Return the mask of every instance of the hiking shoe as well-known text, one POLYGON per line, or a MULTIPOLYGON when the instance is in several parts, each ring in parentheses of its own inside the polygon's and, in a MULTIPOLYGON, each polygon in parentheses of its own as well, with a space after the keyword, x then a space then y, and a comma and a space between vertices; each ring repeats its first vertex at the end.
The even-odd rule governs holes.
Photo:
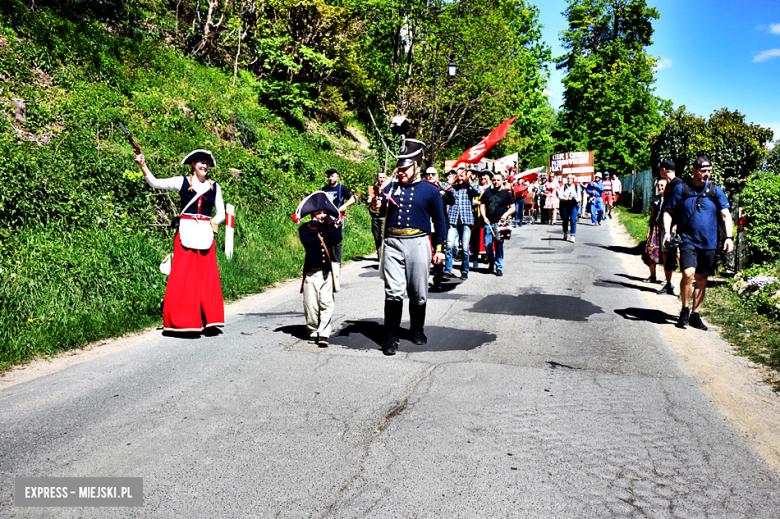
POLYGON ((499 270, 496 270, 495 275, 501 277, 499 276, 503 276, 503 271, 501 269, 497 269, 499 270))
POLYGON ((689 321, 689 325, 694 328, 705 331, 709 329, 702 321, 698 312, 695 312, 690 315, 689 321))
POLYGON ((382 348, 384 355, 389 356, 395 355, 397 351, 399 345, 397 341, 388 341, 383 344, 382 348))
POLYGON ((681 328, 685 328, 685 326, 689 324, 690 310, 688 307, 683 307, 678 318, 677 327, 681 328))
POLYGON ((461 280, 465 280, 469 278, 468 272, 464 271, 461 274, 460 278, 461 280))

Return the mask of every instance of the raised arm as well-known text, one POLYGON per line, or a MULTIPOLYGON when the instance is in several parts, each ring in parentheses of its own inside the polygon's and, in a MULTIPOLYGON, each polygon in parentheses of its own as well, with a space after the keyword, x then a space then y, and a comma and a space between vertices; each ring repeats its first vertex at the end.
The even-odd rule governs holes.
MULTIPOLYGON (((145 158, 143 154, 137 154, 135 157, 135 161, 139 166, 144 175, 146 181, 148 185, 155 189, 176 190, 180 190, 183 183, 183 177, 179 176, 163 179, 156 179, 149 169, 145 162, 145 158)), ((224 212, 224 206, 223 208, 223 214, 224 212)))

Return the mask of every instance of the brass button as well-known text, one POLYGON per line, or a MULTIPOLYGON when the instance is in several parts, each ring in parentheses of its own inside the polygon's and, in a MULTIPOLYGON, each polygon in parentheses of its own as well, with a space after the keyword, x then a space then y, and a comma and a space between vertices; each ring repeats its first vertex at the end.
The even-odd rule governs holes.
POLYGON ((406 212, 409 213, 409 211, 407 208, 406 212))

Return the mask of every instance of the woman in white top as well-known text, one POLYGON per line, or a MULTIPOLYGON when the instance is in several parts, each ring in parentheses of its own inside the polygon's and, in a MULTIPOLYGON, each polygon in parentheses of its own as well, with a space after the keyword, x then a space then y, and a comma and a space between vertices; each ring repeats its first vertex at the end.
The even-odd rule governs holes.
POLYGON ((207 328, 224 326, 224 305, 216 258, 214 234, 217 225, 225 220, 225 210, 220 186, 215 182, 207 179, 208 169, 217 166, 211 151, 198 149, 187 155, 180 163, 192 165, 192 173, 188 176, 178 176, 165 179, 156 179, 147 166, 143 155, 139 154, 135 157, 149 185, 155 189, 177 190, 180 194, 180 227, 174 239, 174 253, 166 290, 163 310, 164 330, 170 332, 200 332, 207 328), (215 209, 217 215, 211 216, 215 209))

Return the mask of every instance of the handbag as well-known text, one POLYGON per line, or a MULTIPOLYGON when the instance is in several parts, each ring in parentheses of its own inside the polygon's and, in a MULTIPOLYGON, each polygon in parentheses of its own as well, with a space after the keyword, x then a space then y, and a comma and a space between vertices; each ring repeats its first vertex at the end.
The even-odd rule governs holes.
MULTIPOLYGON (((172 264, 173 253, 169 253, 162 261, 159 266, 160 271, 165 275, 170 275, 172 264)), ((180 229, 181 221, 180 216, 175 216, 171 221, 170 227, 174 229, 180 229)), ((179 215, 188 209, 191 204, 198 198, 194 196, 190 201, 185 207, 179 214, 179 215)), ((214 223, 211 222, 213 227, 214 223)), ((181 233, 180 238, 181 240, 181 233)))
POLYGON ((340 272, 340 265, 332 261, 330 257, 329 251, 327 247, 321 234, 317 234, 324 248, 329 261, 331 262, 331 270, 333 286, 333 292, 335 293, 339 292, 340 288, 340 284, 338 279, 340 272))
POLYGON ((199 195, 193 197, 174 221, 178 221, 178 227, 179 237, 183 247, 200 250, 207 250, 211 248, 214 238, 213 223, 209 217, 209 225, 205 224, 207 219, 201 219, 197 217, 182 216, 193 202, 198 198, 199 195))

